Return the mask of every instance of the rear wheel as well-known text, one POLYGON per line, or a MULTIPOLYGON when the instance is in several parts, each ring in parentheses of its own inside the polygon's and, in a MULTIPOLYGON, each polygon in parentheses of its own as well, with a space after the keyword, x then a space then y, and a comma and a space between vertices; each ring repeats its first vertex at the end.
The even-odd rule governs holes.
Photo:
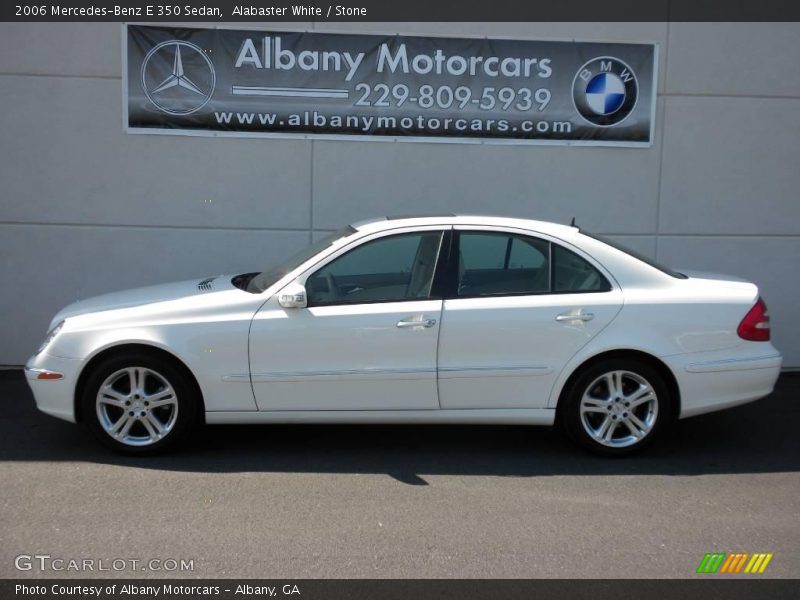
POLYGON ((185 371, 173 362, 145 353, 127 353, 107 359, 97 366, 87 379, 82 398, 82 413, 87 425, 102 443, 116 451, 128 454, 150 454, 165 450, 180 441, 195 423, 199 405, 196 391, 185 371))
POLYGON ((570 438, 591 451, 602 455, 625 455, 641 450, 657 436, 671 418, 673 402, 669 389, 659 371, 647 363, 631 359, 609 359, 594 364, 579 374, 569 385, 562 400, 565 404, 560 409, 560 415, 565 429, 570 438))

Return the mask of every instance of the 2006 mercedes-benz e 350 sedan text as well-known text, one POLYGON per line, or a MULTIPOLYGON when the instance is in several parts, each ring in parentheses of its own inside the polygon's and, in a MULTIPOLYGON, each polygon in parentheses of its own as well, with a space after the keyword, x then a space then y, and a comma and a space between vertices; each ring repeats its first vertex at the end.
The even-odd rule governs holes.
POLYGON ((593 451, 620 455, 643 447, 674 420, 753 401, 772 392, 782 359, 770 342, 768 311, 754 284, 729 277, 671 270, 571 226, 507 218, 446 216, 370 220, 338 231, 271 270, 148 287, 91 298, 68 306, 54 318, 47 338, 25 369, 39 409, 58 418, 85 423, 108 447, 130 453, 146 453, 170 447, 198 423, 492 423, 548 425, 558 422, 572 439, 593 451))

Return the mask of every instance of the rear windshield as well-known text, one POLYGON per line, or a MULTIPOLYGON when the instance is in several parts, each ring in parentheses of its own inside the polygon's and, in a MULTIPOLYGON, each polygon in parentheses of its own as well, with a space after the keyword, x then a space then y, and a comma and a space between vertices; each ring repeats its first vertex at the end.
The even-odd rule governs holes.
POLYGON ((680 279, 687 279, 688 277, 684 274, 676 271, 636 251, 603 236, 594 234, 581 230, 582 234, 602 242, 616 249, 621 251, 638 260, 672 277, 680 279))

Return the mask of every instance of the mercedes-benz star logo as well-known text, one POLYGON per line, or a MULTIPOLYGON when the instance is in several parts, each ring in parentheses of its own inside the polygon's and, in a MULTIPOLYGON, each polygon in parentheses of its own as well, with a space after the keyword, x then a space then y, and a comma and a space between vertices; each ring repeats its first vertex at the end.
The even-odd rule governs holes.
POLYGON ((206 105, 211 98, 215 85, 215 71, 212 63, 204 51, 196 45, 187 41, 171 40, 158 44, 149 51, 142 62, 141 73, 141 81, 144 92, 151 103, 161 111, 173 115, 182 116, 192 114, 206 105))

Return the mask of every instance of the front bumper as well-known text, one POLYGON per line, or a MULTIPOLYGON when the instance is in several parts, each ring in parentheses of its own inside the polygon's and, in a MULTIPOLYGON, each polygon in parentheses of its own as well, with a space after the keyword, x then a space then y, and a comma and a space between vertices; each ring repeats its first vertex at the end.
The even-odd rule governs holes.
POLYGON ((73 359, 51 356, 45 352, 30 358, 25 367, 25 373, 27 381, 33 393, 38 409, 45 413, 58 418, 72 422, 76 422, 75 409, 75 390, 78 376, 82 362, 80 359, 73 359))

